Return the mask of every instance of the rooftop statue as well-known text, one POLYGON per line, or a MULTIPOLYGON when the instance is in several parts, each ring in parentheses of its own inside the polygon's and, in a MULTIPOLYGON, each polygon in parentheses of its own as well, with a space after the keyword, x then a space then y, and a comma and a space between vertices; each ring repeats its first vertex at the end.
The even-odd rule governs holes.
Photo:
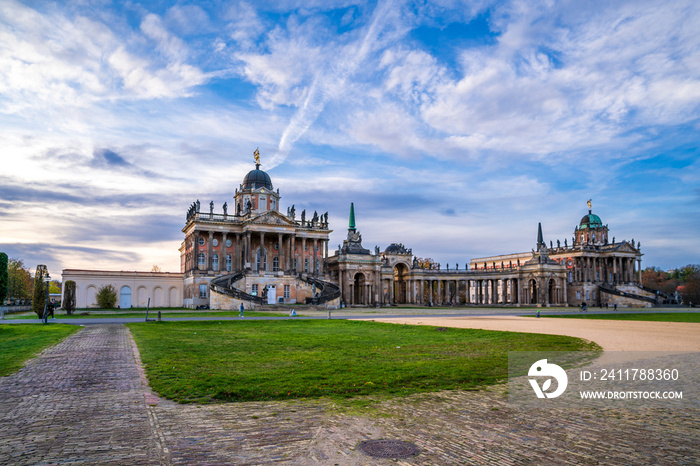
POLYGON ((260 157, 259 148, 256 148, 256 149, 253 154, 256 165, 260 165, 260 157))

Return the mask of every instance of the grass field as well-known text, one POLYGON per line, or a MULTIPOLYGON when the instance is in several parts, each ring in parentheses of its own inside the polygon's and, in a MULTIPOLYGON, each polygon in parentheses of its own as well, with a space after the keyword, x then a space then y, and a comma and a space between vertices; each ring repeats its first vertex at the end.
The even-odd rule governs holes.
POLYGON ((406 395, 419 392, 458 388, 472 389, 504 380, 507 376, 507 351, 555 351, 600 350, 597 345, 580 339, 562 336, 387 324, 371 322, 318 320, 314 321, 277 321, 197 322, 173 322, 128 324, 141 353, 151 387, 162 396, 180 402, 248 401, 317 397, 351 397, 357 395, 406 395))
POLYGON ((47 347, 52 346, 71 334, 78 331, 80 327, 72 325, 47 325, 25 324, 14 324, 12 325, 0 325, 0 376, 6 376, 20 369, 28 359, 33 357, 47 347))
POLYGON ((676 322, 700 323, 700 313, 678 312, 680 313, 631 313, 609 314, 588 314, 582 313, 574 315, 549 315, 541 317, 554 318, 565 318, 588 319, 611 320, 647 321, 676 322))

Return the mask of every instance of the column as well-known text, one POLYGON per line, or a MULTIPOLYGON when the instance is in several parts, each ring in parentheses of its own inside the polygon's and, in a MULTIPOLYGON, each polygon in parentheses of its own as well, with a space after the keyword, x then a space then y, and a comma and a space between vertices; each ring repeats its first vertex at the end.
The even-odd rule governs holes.
POLYGON ((302 237, 301 254, 300 263, 300 267, 303 273, 307 271, 305 267, 306 259, 307 259, 306 254, 306 237, 302 237))
POLYGON ((199 233, 196 229, 193 233, 194 249, 194 262, 192 270, 198 270, 198 266, 199 246, 198 239, 199 233))
POLYGON ((246 235, 245 248, 246 258, 245 262, 250 265, 251 270, 252 268, 252 232, 248 231, 246 235))
POLYGON ((317 276, 317 266, 320 273, 321 270, 320 265, 318 265, 318 242, 317 238, 314 238, 313 241, 313 274, 317 276))
POLYGON ((291 263, 290 269, 295 271, 298 273, 296 265, 296 235, 293 233, 290 240, 291 244, 290 264, 291 263))
MULTIPOLYGON (((341 269, 339 269, 338 281, 339 281, 338 285, 339 285, 341 295, 341 300, 345 301, 344 300, 345 292, 344 278, 345 272, 341 269)), ((291 243, 291 238, 290 241, 291 243)))
POLYGON ((355 304, 354 299, 355 292, 354 291, 354 280, 349 283, 350 298, 349 302, 351 306, 352 305, 355 304))
POLYGON ((213 270, 212 267, 212 258, 213 252, 212 247, 213 237, 213 233, 211 230, 208 234, 208 246, 207 265, 207 269, 205 269, 209 271, 213 270))
POLYGON ((283 270, 285 269, 284 262, 284 254, 283 237, 282 233, 278 233, 278 266, 279 270, 283 270))
MULTIPOLYGON (((221 250, 222 252, 220 260, 220 271, 226 271, 228 274, 228 270, 226 268, 226 255, 229 253, 228 248, 226 244, 227 238, 227 232, 223 232, 222 235, 222 245, 221 250)), ((233 268, 233 261, 232 263, 232 270, 233 268)))
POLYGON ((265 266, 266 259, 268 258, 264 247, 265 233, 261 231, 259 235, 260 235, 260 248, 259 250, 260 262, 258 270, 259 272, 262 268, 262 271, 266 271, 268 269, 265 266))

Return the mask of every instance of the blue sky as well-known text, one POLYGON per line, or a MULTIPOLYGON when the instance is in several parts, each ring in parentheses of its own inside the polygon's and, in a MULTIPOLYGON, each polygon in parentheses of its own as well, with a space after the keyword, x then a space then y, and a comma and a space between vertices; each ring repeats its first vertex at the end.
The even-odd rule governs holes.
POLYGON ((357 225, 368 249, 400 241, 420 256, 460 265, 473 257, 527 251, 534 246, 539 221, 547 241, 568 238, 587 209, 587 199, 617 240, 641 241, 644 266, 677 267, 700 260, 700 4, 695 1, 580 2, 576 1, 302 1, 114 2, 93 0, 62 2, 3 0, 0 5, 0 249, 32 268, 45 262, 53 276, 65 268, 148 270, 154 265, 177 272, 185 213, 196 198, 221 210, 253 165, 252 152, 259 146, 263 165, 282 195, 282 211, 294 203, 296 210, 329 212, 332 247, 345 237, 350 202, 355 202, 357 225))

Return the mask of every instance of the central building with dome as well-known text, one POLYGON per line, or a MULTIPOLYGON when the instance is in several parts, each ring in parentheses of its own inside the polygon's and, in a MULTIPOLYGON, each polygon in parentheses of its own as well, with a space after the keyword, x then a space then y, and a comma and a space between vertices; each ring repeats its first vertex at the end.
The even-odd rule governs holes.
POLYGON ((184 275, 184 306, 237 309, 241 302, 247 307, 251 304, 288 304, 312 302, 316 303, 325 302, 337 306, 338 288, 325 280, 329 235, 328 215, 303 211, 298 217, 294 206, 288 208, 286 214, 280 212, 280 193, 274 187, 270 176, 262 170, 256 153, 256 168, 248 173, 235 193, 233 206, 223 205, 222 211, 216 212, 212 201, 208 210, 197 201, 190 206, 183 231, 185 238, 180 247, 181 271, 184 275))

